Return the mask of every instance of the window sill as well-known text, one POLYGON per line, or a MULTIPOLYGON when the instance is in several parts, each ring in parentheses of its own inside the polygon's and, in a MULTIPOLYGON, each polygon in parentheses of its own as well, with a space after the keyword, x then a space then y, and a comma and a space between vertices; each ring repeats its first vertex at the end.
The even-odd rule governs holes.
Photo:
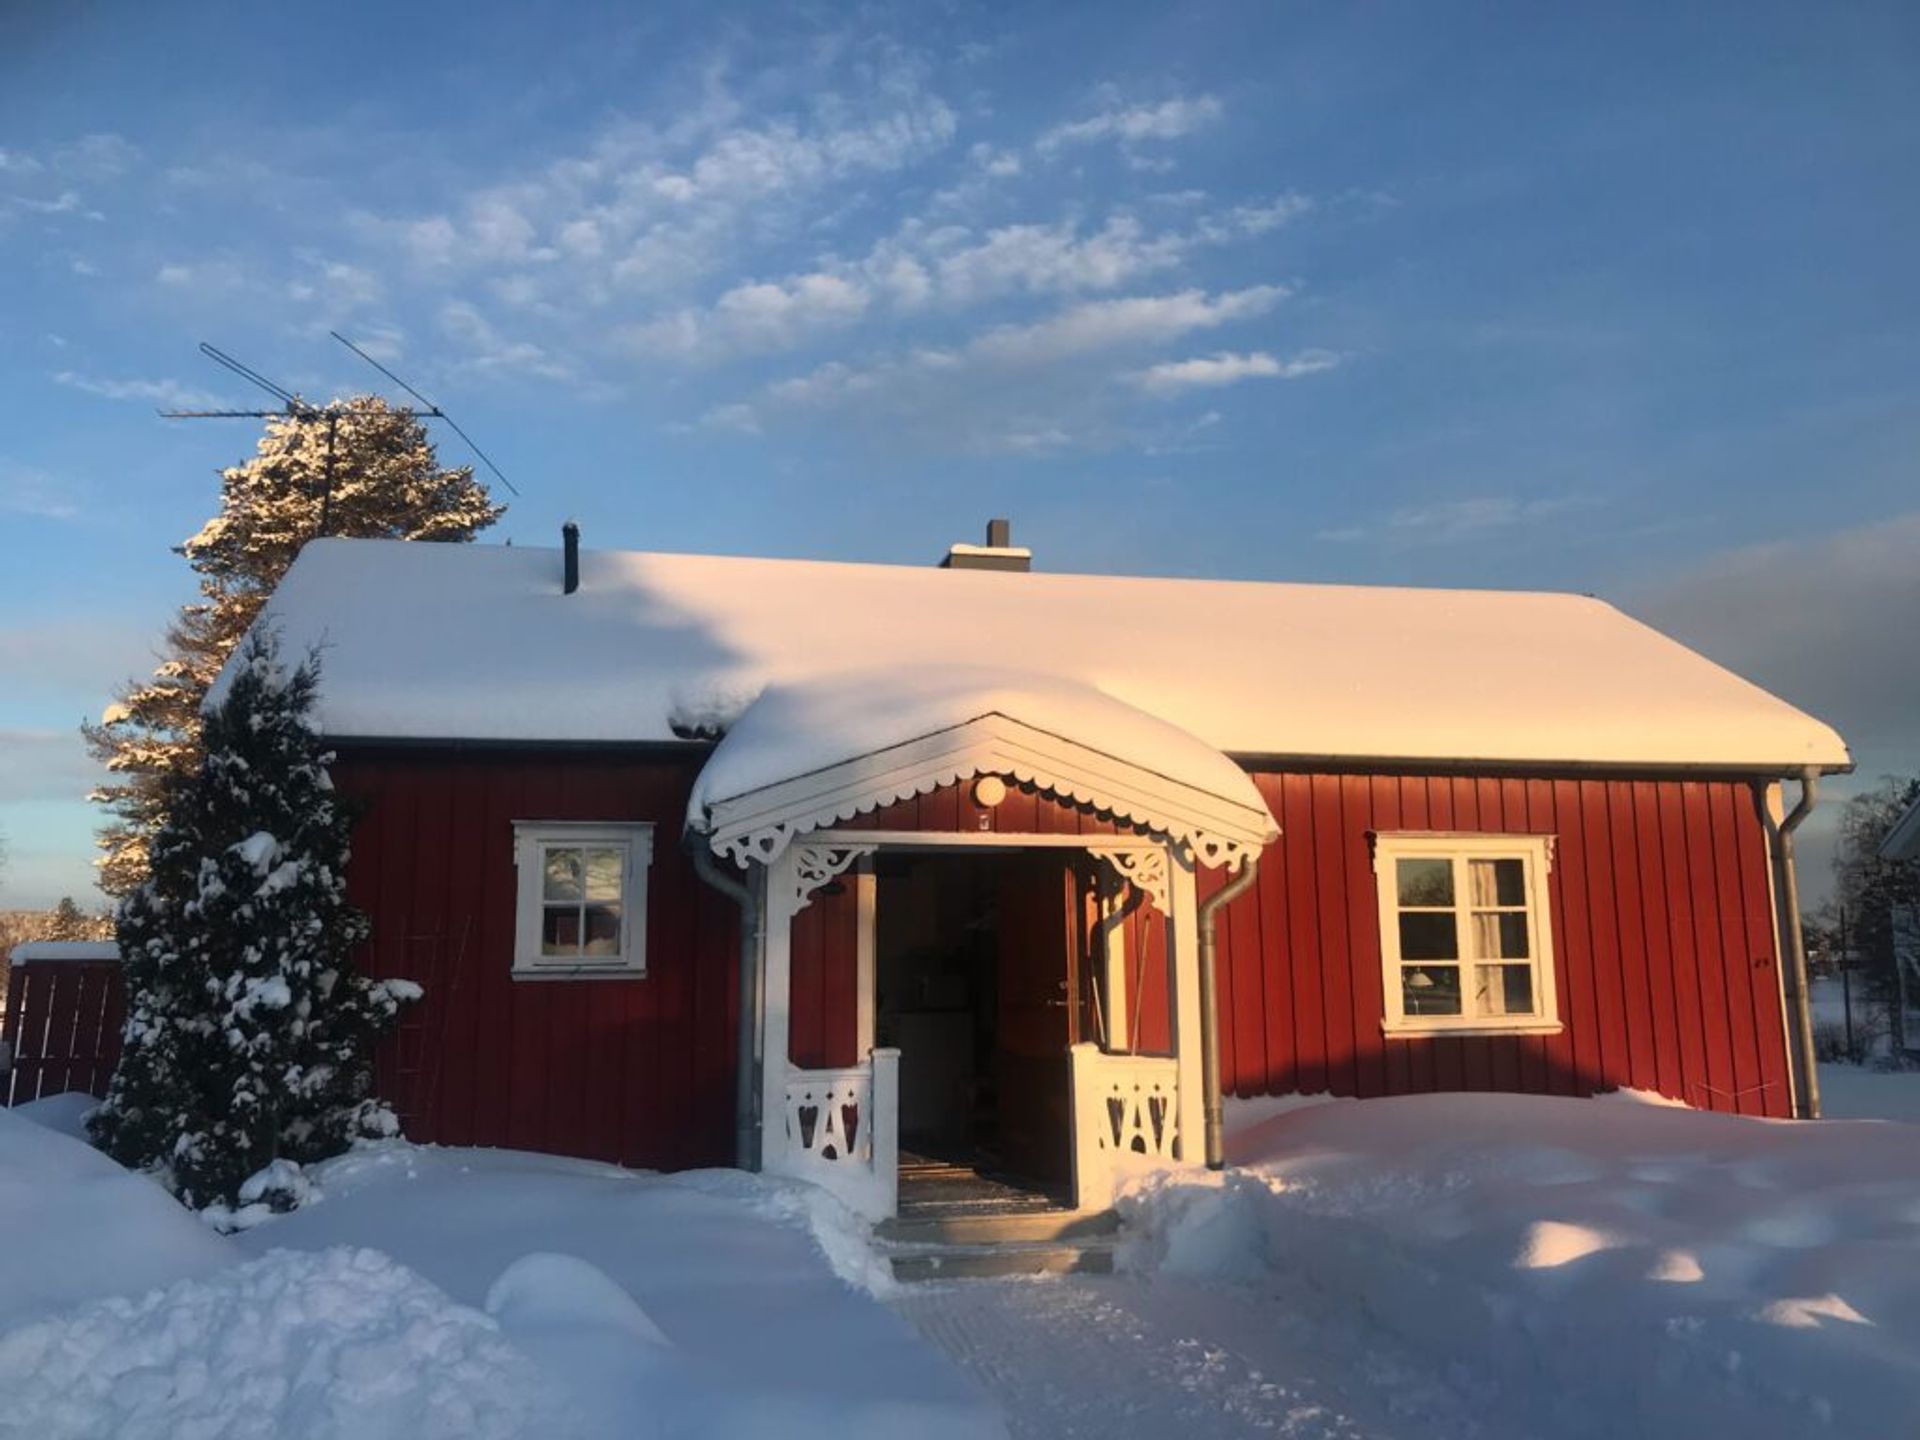
POLYGON ((1540 1021, 1511 1025, 1480 1024, 1453 1026, 1382 1026, 1382 1034, 1388 1041, 1449 1037, 1486 1038, 1490 1037, 1551 1035, 1562 1033, 1566 1027, 1560 1022, 1540 1021))
POLYGON ((624 961, 591 964, 567 965, 549 963, 535 964, 516 964, 512 970, 512 978, 517 981, 584 980, 593 979, 644 979, 647 973, 644 964, 624 961))

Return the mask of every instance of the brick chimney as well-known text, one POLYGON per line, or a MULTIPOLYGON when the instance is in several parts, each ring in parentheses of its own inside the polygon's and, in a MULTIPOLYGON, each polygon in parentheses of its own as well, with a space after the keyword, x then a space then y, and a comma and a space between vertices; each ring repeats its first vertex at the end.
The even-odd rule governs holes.
POLYGON ((940 568, 1026 572, 1031 569, 1032 552, 1028 548, 1015 546, 1011 543, 1011 524, 1008 518, 993 518, 988 522, 985 545, 953 544, 940 562, 940 568))

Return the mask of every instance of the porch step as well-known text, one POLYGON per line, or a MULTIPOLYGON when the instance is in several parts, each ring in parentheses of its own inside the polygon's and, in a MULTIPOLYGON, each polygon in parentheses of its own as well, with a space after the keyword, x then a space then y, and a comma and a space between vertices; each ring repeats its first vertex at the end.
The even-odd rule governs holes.
POLYGON ((1005 1277, 1021 1275, 1113 1273, 1120 1218, 1112 1210, 1091 1214, 1057 1210, 956 1216, 903 1216, 876 1225, 875 1237, 897 1280, 916 1281, 1005 1277))
POLYGON ((904 1213, 875 1225, 875 1237, 891 1245, 916 1246, 961 1246, 1075 1242, 1114 1236, 1120 1227, 1118 1213, 1112 1210, 1086 1214, 1057 1208, 1007 1213, 981 1213, 945 1215, 904 1213))

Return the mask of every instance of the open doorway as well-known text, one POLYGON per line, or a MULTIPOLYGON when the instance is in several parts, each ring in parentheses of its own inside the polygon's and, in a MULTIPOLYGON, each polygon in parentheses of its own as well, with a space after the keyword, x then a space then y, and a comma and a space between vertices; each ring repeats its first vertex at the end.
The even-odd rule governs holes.
POLYGON ((877 1043, 900 1050, 899 1117, 902 1211, 1072 1204, 1070 1048, 1083 1034, 1087 978, 1083 955, 1085 867, 1071 851, 1039 849, 983 852, 890 852, 876 858, 875 1017, 877 1043))

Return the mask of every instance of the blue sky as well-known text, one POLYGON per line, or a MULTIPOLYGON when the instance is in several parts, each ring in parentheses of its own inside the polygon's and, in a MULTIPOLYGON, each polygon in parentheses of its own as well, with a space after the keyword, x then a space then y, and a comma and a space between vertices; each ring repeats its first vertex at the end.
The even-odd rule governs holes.
POLYGON ((0 11, 0 822, 13 850, 0 905, 40 903, 89 885, 89 774, 73 727, 140 669, 191 576, 167 547, 197 529, 253 434, 240 423, 158 421, 155 405, 259 401, 194 353, 208 339, 312 397, 378 380, 325 336, 339 328, 449 407, 524 491, 495 535, 546 544, 570 514, 596 545, 927 562, 1004 512, 1046 568, 1575 589, 1611 597, 1842 727, 1867 777, 1920 767, 1920 286, 1920 19, 1909 5, 1253 5, 990 7, 485 6, 161 7, 104 4, 0 11))

